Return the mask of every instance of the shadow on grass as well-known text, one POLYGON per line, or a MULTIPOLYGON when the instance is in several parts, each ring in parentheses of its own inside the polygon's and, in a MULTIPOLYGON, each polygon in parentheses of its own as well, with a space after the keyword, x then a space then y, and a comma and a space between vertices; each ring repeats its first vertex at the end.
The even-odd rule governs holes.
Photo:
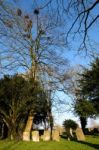
MULTIPOLYGON (((70 138, 72 142, 73 141, 81 144, 88 145, 89 147, 96 148, 94 149, 99 150, 99 144, 95 144, 90 142, 84 141, 77 141, 77 139, 75 138, 71 139, 73 138, 70 138)), ((63 139, 67 139, 69 138, 65 135, 64 135, 59 136, 63 139)), ((97 138, 97 136, 94 136, 94 138, 97 138)), ((98 136, 98 138, 99 138, 99 137, 98 136)))
POLYGON ((59 136, 63 139, 67 139, 67 136, 65 135, 61 135, 59 136))
POLYGON ((83 141, 76 141, 76 142, 87 145, 91 147, 97 149, 95 150, 99 150, 99 144, 94 144, 89 142, 83 141))

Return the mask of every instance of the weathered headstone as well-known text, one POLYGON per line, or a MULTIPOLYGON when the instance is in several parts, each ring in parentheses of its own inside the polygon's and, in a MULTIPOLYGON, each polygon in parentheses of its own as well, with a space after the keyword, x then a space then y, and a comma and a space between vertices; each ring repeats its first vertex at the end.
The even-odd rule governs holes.
POLYGON ((32 131, 32 141, 37 142, 39 142, 39 132, 37 131, 32 131))
POLYGON ((77 128, 76 131, 76 136, 78 141, 85 141, 85 137, 83 132, 81 128, 77 128))
POLYGON ((29 116, 27 122, 25 129, 23 133, 23 141, 30 141, 30 134, 32 126, 33 121, 33 117, 31 116, 29 116))
POLYGON ((48 130, 46 131, 44 131, 43 140, 45 141, 49 141, 50 139, 50 131, 48 130))
POLYGON ((23 141, 30 141, 30 132, 26 131, 28 132, 23 132, 23 141))
POLYGON ((53 130, 52 133, 52 139, 55 141, 60 141, 59 131, 57 130, 53 130))

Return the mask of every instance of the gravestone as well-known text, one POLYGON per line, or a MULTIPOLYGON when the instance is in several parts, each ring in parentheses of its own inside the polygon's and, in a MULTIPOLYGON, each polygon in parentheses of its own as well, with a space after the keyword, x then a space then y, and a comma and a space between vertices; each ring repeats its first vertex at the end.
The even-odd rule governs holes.
POLYGON ((32 131, 32 141, 37 142, 39 142, 39 132, 37 131, 32 131))
POLYGON ((59 131, 57 130, 53 130, 52 133, 52 139, 55 141, 60 141, 59 131))
POLYGON ((76 131, 76 136, 78 141, 85 141, 85 137, 83 132, 81 128, 77 128, 76 131))
POLYGON ((49 141, 50 139, 50 131, 48 130, 46 131, 44 131, 43 140, 45 141, 49 141))
POLYGON ((27 121, 25 129, 23 133, 23 141, 30 141, 30 134, 32 126, 33 121, 33 117, 31 116, 29 116, 27 121))
POLYGON ((30 132, 26 131, 27 132, 23 132, 23 141, 30 141, 30 132))
POLYGON ((26 131, 30 132, 32 127, 33 121, 33 117, 31 116, 29 116, 26 124, 25 131, 26 131))

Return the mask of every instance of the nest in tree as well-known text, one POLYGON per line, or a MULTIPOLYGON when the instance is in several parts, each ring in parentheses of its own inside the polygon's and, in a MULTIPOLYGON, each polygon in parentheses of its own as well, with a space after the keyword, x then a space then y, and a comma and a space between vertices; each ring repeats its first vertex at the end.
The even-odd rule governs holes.
POLYGON ((37 9, 35 9, 34 12, 34 14, 38 15, 39 14, 39 10, 37 9))
POLYGON ((17 9, 17 15, 20 16, 22 15, 22 13, 21 9, 17 9))

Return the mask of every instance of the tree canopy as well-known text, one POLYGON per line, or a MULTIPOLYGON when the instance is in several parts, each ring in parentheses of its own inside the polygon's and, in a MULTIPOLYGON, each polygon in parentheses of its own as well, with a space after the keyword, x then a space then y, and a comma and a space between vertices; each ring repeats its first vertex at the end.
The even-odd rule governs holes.
POLYGON ((81 72, 83 73, 78 74, 79 79, 76 79, 77 85, 75 89, 75 98, 74 102, 73 106, 74 104, 74 109, 75 113, 79 116, 81 124, 83 130, 83 132, 87 123, 87 118, 90 117, 94 117, 99 115, 99 107, 98 103, 99 99, 99 84, 98 80, 99 72, 99 58, 97 58, 91 63, 89 68, 83 68, 85 69, 81 72))
MULTIPOLYGON (((99 7, 99 1, 97 0, 88 0, 90 1, 84 0, 67 0, 69 1, 63 0, 45 0, 41 2, 40 0, 31 0, 32 8, 32 9, 36 7, 39 11, 44 12, 49 16, 49 19, 52 19, 54 15, 54 27, 58 26, 57 25, 62 27, 65 32, 64 33, 64 34, 66 38, 66 43, 74 49, 75 48, 71 46, 76 44, 73 43, 77 42, 76 47, 77 50, 85 50, 88 52, 90 52, 91 48, 93 50, 96 48, 98 52, 99 52, 97 48, 98 42, 98 41, 97 37, 94 37, 93 31, 97 32, 98 31, 99 15, 98 11, 99 7), (78 41, 79 39, 79 43, 78 41), (94 43, 96 44, 93 44, 94 43)), ((12 0, 16 3, 14 4, 18 4, 16 0, 12 0)))
POLYGON ((99 78, 99 58, 97 58, 90 64, 90 68, 89 69, 85 69, 85 70, 81 75, 80 74, 81 78, 78 82, 79 82, 80 90, 81 88, 80 93, 83 97, 85 99, 91 103, 94 107, 95 111, 94 114, 99 114, 99 107, 98 103, 99 99, 99 84, 98 80, 99 82, 98 76, 99 78))
MULTIPOLYGON (((8 128, 8 133, 10 137, 12 135, 13 138, 17 138, 18 135, 19 137, 20 131, 22 135, 22 133, 24 128, 25 122, 29 114, 33 115, 36 114, 40 116, 41 115, 43 116, 43 120, 47 118, 48 116, 49 110, 50 108, 48 98, 46 94, 39 84, 35 90, 33 89, 32 82, 28 81, 30 80, 26 80, 22 77, 17 75, 13 76, 6 76, 2 79, 0 79, 0 116, 8 128)), ((37 82, 36 84, 38 84, 37 82)))
POLYGON ((77 127, 78 126, 76 122, 70 119, 66 120, 63 122, 63 125, 65 129, 69 128, 76 129, 77 127))

